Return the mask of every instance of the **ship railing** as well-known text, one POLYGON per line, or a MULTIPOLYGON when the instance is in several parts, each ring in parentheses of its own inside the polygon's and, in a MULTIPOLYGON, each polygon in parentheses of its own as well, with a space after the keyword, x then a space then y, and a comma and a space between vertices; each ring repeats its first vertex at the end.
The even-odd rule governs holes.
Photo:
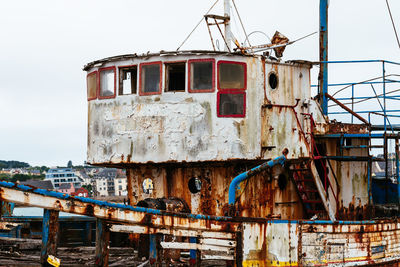
MULTIPOLYGON (((399 152, 400 110, 397 102, 400 98, 400 63, 386 60, 355 60, 351 61, 326 61, 325 63, 336 65, 341 64, 379 64, 378 74, 372 78, 356 82, 349 82, 329 83, 326 94, 328 103, 328 108, 327 113, 331 119, 336 119, 339 121, 354 123, 354 117, 369 127, 369 133, 339 134, 340 142, 340 156, 330 156, 329 159, 352 161, 368 161, 368 180, 369 202, 373 203, 371 188, 372 170, 372 164, 375 162, 384 162, 384 176, 386 181, 385 192, 386 203, 390 202, 388 194, 388 185, 395 176, 395 182, 398 186, 396 203, 400 203, 400 179, 399 152), (369 153, 367 157, 355 156, 343 156, 343 150, 350 149, 368 149, 369 153), (345 141, 353 138, 369 138, 369 145, 354 145, 345 141), (375 108, 368 104, 375 100, 375 108), (345 109, 340 111, 338 108, 345 109)), ((358 68, 356 74, 363 73, 364 69, 358 68)), ((334 134, 323 136, 325 137, 335 137, 334 134)), ((318 88, 320 85, 312 85, 313 88, 318 88)))

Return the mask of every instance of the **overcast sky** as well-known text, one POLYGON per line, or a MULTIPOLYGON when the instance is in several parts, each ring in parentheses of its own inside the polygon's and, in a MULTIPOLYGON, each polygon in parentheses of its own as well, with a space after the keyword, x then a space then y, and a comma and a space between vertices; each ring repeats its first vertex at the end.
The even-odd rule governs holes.
MULTIPOLYGON (((80 1, 70 0, 16 0, 12 1, 0 0, 0 159, 25 161, 33 165, 66 165, 69 159, 76 165, 82 164, 86 157, 87 127, 86 74, 82 70, 83 65, 94 60, 115 55, 132 53, 155 52, 162 50, 175 50, 209 8, 216 0, 151 0, 141 1, 115 0, 111 1, 91 0, 80 1)), ((329 60, 372 59, 385 59, 400 62, 400 53, 384 0, 338 0, 330 2, 329 17, 329 60)), ((258 0, 235 0, 247 32, 262 31, 271 37, 277 29, 293 40, 318 30, 319 0, 258 0)), ((284 60, 299 59, 318 61, 318 36, 314 35, 287 48, 284 54, 284 60)), ((207 31, 204 22, 181 49, 211 49, 207 31)), ((400 32, 400 0, 389 0, 396 25, 400 32)), ((238 18, 234 18, 232 22, 235 35, 243 42, 243 35, 240 31, 238 18)), ((269 41, 261 34, 253 34, 250 39, 253 45, 269 41)), ((212 13, 222 12, 223 0, 221 0, 212 13)), ((333 75, 342 71, 330 72, 330 81, 338 81, 333 75)), ((361 76, 369 72, 359 71, 361 76)))

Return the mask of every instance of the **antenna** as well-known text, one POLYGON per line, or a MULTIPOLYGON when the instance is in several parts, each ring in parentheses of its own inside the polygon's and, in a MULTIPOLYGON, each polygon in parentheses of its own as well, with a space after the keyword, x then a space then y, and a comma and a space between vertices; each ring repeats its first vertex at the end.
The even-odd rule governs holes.
POLYGON ((225 29, 225 38, 226 42, 225 51, 231 51, 231 46, 232 38, 230 22, 230 0, 224 0, 224 13, 225 21, 224 19, 225 29))

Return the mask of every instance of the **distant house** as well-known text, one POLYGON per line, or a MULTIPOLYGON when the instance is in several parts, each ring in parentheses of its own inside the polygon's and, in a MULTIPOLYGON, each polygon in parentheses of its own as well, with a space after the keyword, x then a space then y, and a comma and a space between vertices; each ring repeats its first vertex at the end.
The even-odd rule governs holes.
POLYGON ((58 190, 63 184, 68 184, 73 183, 74 188, 80 188, 83 182, 83 179, 77 176, 76 177, 75 171, 71 168, 51 168, 53 169, 49 169, 49 170, 46 174, 45 180, 48 180, 52 182, 54 188, 58 190))
POLYGON ((80 171, 76 171, 75 174, 78 177, 82 179, 80 180, 84 181, 82 183, 82 185, 87 185, 91 184, 91 179, 88 175, 85 170, 78 170, 80 171))
POLYGON ((29 169, 29 174, 35 176, 40 176, 41 174, 40 170, 34 169, 30 170, 29 169))
POLYGON ((115 186, 114 181, 117 176, 117 169, 113 168, 104 168, 94 175, 94 177, 96 181, 96 189, 99 195, 102 196, 115 196, 115 186))
POLYGON ((88 197, 89 195, 89 193, 87 189, 81 187, 81 188, 76 189, 75 192, 71 193, 72 197, 73 196, 88 197))
POLYGON ((52 181, 44 180, 28 180, 23 182, 20 184, 32 186, 38 188, 49 190, 54 190, 54 188, 51 182, 52 181))
POLYGON ((127 179, 125 171, 121 170, 118 170, 117 175, 117 176, 114 181, 115 193, 116 196, 126 196, 127 194, 127 179))
POLYGON ((74 183, 65 183, 61 184, 57 190, 59 192, 67 194, 73 194, 75 192, 75 188, 73 184, 74 183))

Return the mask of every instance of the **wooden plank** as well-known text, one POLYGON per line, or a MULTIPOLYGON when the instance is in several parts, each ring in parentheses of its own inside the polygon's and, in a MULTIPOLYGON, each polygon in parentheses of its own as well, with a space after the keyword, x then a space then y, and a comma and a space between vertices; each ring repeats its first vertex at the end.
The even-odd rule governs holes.
POLYGON ((217 239, 213 239, 207 238, 209 239, 200 239, 200 243, 203 244, 212 245, 228 247, 236 247, 236 241, 230 240, 217 239))
POLYGON ((219 246, 211 245, 200 244, 181 242, 160 242, 162 248, 167 249, 181 249, 198 250, 217 251, 225 252, 228 253, 232 253, 234 252, 231 248, 219 246))
POLYGON ((58 224, 59 212, 57 211, 44 209, 43 219, 42 232, 42 244, 40 261, 42 265, 47 265, 47 259, 49 255, 57 256, 57 246, 58 240, 59 222, 58 224))
POLYGON ((204 260, 221 260, 234 261, 235 259, 234 255, 217 255, 203 254, 202 252, 201 257, 201 259, 204 260))
POLYGON ((95 265, 97 266, 104 267, 108 266, 109 254, 109 243, 110 233, 107 228, 105 221, 101 219, 97 219, 96 224, 96 244, 95 265))
POLYGON ((207 231, 197 230, 173 229, 172 228, 164 229, 153 228, 144 226, 134 225, 113 225, 109 228, 111 232, 138 233, 136 234, 150 234, 157 233, 176 236, 194 237, 207 238, 234 239, 234 233, 220 232, 207 231))

